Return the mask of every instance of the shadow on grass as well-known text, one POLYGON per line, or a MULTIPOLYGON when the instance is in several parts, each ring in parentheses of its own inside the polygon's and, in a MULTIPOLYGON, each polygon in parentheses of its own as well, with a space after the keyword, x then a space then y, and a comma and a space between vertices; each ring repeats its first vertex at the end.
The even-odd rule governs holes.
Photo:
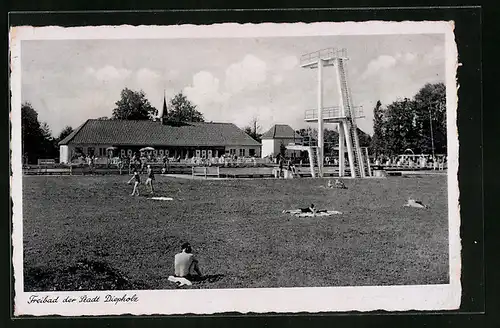
POLYGON ((140 290, 149 289, 148 285, 141 281, 131 281, 117 270, 112 268, 106 262, 91 261, 84 259, 69 267, 54 268, 28 267, 24 267, 24 288, 26 292, 45 291, 68 291, 91 290, 140 290))

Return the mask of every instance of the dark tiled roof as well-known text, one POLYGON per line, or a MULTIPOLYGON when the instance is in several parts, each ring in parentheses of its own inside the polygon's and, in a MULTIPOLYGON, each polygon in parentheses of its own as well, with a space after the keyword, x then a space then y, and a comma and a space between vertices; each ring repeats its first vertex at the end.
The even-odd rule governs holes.
POLYGON ((276 124, 270 129, 262 135, 262 139, 277 139, 282 138, 291 139, 293 138, 298 139, 302 139, 302 137, 295 132, 289 125, 280 124, 276 124))
POLYGON ((59 145, 74 144, 96 144, 152 146, 222 146, 226 145, 259 146, 260 144, 235 125, 231 123, 188 123, 182 126, 164 125, 159 122, 155 122, 147 120, 102 120, 90 119, 60 142, 59 145))

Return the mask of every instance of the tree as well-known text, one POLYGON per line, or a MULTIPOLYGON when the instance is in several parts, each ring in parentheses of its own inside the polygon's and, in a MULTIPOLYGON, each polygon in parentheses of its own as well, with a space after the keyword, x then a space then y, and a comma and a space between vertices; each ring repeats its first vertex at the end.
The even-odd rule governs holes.
POLYGON ((60 133, 58 137, 57 138, 57 142, 59 142, 63 140, 65 138, 70 134, 73 132, 73 128, 70 126, 66 126, 60 133))
POLYGON ((262 138, 261 140, 262 135, 263 134, 259 133, 260 129, 260 127, 258 124, 257 118, 254 118, 252 121, 250 126, 246 126, 244 129, 245 133, 246 133, 258 142, 261 142, 262 138))
POLYGON ((407 149, 411 149, 418 152, 418 147, 419 135, 418 130, 415 125, 415 101, 405 98, 406 99, 396 101, 387 106, 386 113, 386 126, 384 138, 385 138, 387 155, 394 155, 399 154, 407 149))
POLYGON ((172 122, 204 122, 204 118, 202 113, 196 110, 196 106, 192 102, 188 100, 186 96, 181 92, 173 97, 170 102, 168 108, 167 112, 163 114, 164 120, 172 122))
POLYGON ((432 154, 433 148, 436 154, 445 154, 447 150, 447 137, 446 114, 446 89, 444 83, 438 83, 436 84, 427 84, 421 88, 414 98, 415 104, 415 125, 420 137, 418 144, 419 151, 423 153, 432 154))
POLYGON ((374 113, 373 126, 374 132, 371 144, 371 149, 374 156, 377 157, 381 154, 386 153, 386 143, 384 137, 385 132, 384 111, 381 104, 380 100, 378 100, 374 109, 374 113))
POLYGON ((357 131, 359 143, 360 147, 366 147, 370 148, 370 147, 372 143, 372 137, 368 134, 361 130, 362 129, 357 128, 357 131))
POLYGON ((22 143, 23 153, 25 158, 25 162, 34 163, 36 162, 41 152, 41 146, 43 138, 40 128, 40 124, 38 120, 38 114, 29 102, 24 102, 21 107, 21 125, 22 143))
POLYGON ((112 117, 115 119, 128 120, 146 120, 153 119, 158 113, 157 109, 153 107, 147 99, 146 100, 145 94, 142 90, 138 91, 134 91, 126 88, 121 91, 121 99, 115 103, 117 107, 113 109, 112 117))
POLYGON ((52 132, 49 126, 46 122, 42 122, 40 126, 41 136, 42 134, 41 153, 42 157, 49 158, 54 158, 58 157, 58 149, 57 140, 53 138, 52 133, 52 132))
POLYGON ((327 154, 332 155, 335 153, 335 148, 338 147, 339 141, 339 134, 337 131, 328 129, 324 129, 323 137, 324 139, 324 151, 325 157, 327 154))
POLYGON ((46 122, 40 123, 38 120, 38 114, 29 102, 24 102, 21 107, 21 123, 22 147, 24 162, 32 163, 36 163, 39 158, 52 158, 57 157, 58 154, 54 139, 50 128, 46 122))

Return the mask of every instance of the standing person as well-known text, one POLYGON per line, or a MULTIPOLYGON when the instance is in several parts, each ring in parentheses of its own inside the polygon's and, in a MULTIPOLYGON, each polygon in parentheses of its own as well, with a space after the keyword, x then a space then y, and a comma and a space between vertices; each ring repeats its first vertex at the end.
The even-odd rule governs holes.
POLYGON ((162 172, 163 174, 168 173, 169 169, 169 159, 167 155, 164 155, 163 158, 163 167, 162 172))
POLYGON ((152 171, 151 165, 148 164, 147 167, 147 178, 145 184, 147 186, 149 185, 151 189, 151 194, 154 194, 154 188, 153 183, 155 179, 153 169, 152 171))
POLYGON ((284 160, 282 155, 280 155, 279 158, 278 162, 279 164, 279 174, 278 178, 281 178, 283 172, 284 160))
POLYGON ((94 168, 95 156, 93 155, 92 154, 89 158, 89 164, 90 172, 93 176, 94 172, 94 168))
POLYGON ((291 159, 288 159, 287 162, 287 172, 288 178, 292 178, 293 177, 292 164, 291 159))
POLYGON ((133 171, 133 175, 131 179, 128 182, 129 185, 135 179, 133 191, 131 195, 132 196, 136 195, 139 196, 139 192, 138 188, 140 183, 141 182, 139 172, 136 170, 138 169, 134 167, 133 171))
POLYGON ((192 247, 187 241, 181 245, 181 252, 175 255, 174 260, 175 277, 180 277, 188 279, 192 279, 192 271, 196 272, 199 277, 203 276, 202 275, 199 266, 198 261, 192 252, 192 247))

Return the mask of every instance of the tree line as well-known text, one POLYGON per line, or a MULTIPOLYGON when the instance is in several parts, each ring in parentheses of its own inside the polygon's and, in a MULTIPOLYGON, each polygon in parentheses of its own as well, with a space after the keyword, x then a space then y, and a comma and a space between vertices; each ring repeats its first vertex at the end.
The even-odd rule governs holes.
MULTIPOLYGON (((361 147, 368 147, 371 155, 375 157, 389 157, 403 153, 409 149, 416 154, 446 154, 447 150, 446 117, 446 92, 444 83, 425 84, 413 98, 399 99, 384 107, 380 101, 377 101, 374 111, 373 127, 374 133, 372 137, 357 127, 359 142, 361 147)), ((325 128, 323 133, 324 139, 324 155, 336 154, 339 140, 339 135, 336 130, 325 128)), ((295 131, 307 142, 309 141, 311 145, 317 143, 317 129, 309 127, 295 131)), ((262 135, 256 119, 254 118, 249 126, 244 127, 244 131, 260 143, 262 135)))
POLYGON ((384 107, 379 100, 374 109, 374 119, 373 124, 374 132, 371 145, 371 153, 376 157, 397 155, 409 150, 416 154, 447 154, 446 99, 446 91, 444 83, 427 84, 419 90, 413 98, 403 98, 384 107))
MULTIPOLYGON (((23 156, 23 163, 37 163, 38 159, 51 159, 59 157, 59 142, 73 132, 73 127, 67 125, 57 136, 53 136, 51 129, 46 122, 40 122, 38 118, 38 114, 30 102, 24 102, 21 107, 21 125, 23 156)), ((160 111, 151 105, 145 94, 142 90, 136 91, 126 88, 120 92, 120 98, 115 104, 111 118, 107 117, 100 117, 97 119, 104 120, 112 119, 121 120, 156 120, 160 111)), ((189 101, 182 92, 175 95, 168 103, 164 99, 162 119, 167 122, 175 123, 190 122, 203 122, 204 118, 201 112, 196 109, 196 105, 189 101)))
MULTIPOLYGON (((372 137, 358 128, 358 134, 361 147, 369 147, 371 154, 376 157, 397 155, 410 148, 415 153, 438 154, 446 154, 446 95, 444 82, 435 84, 427 84, 411 99, 407 98, 397 100, 384 107, 379 100, 374 109, 374 116, 373 125, 374 133, 372 137)), ((38 114, 29 102, 24 102, 21 107, 22 127, 22 142, 24 162, 33 163, 42 158, 57 158, 59 154, 59 148, 58 143, 73 132, 73 128, 67 125, 55 138, 47 123, 38 121, 38 114)), ((98 119, 139 120, 158 120, 159 111, 151 104, 142 90, 136 91, 126 88, 120 92, 120 98, 115 104, 111 118, 102 117, 98 119)), ((193 122, 205 122, 204 116, 190 100, 181 92, 176 95, 167 103, 164 98, 162 120, 172 123, 193 122)), ((325 154, 333 154, 338 144, 338 132, 332 129, 324 129, 325 154)), ((244 131, 257 141, 261 143, 260 125, 255 117, 249 126, 244 127, 244 131)), ((317 140, 317 129, 306 128, 295 131, 306 139, 317 140)))

